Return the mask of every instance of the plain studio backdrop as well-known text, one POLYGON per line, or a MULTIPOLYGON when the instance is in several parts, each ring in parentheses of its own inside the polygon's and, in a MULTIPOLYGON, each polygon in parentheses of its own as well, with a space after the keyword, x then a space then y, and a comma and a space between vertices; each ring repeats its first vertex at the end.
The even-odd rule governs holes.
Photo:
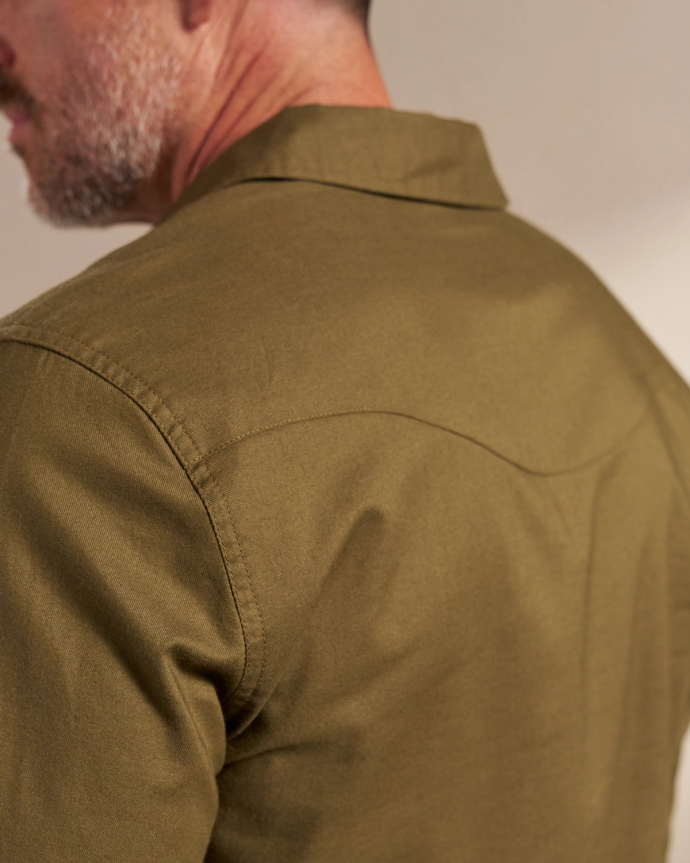
MULTIPOLYGON (((514 211, 564 242, 592 266, 686 378, 690 380, 690 98, 690 2, 683 0, 549 0, 375 0, 371 34, 396 106, 479 123, 514 211)), ((145 232, 146 227, 134 226, 100 230, 57 230, 39 223, 22 201, 22 169, 14 155, 0 153, 0 316, 74 273, 102 255, 145 232)), ((669 863, 690 862, 690 743, 679 775, 669 863)), ((1 138, 6 138, 7 124, 0 119, 1 138)))

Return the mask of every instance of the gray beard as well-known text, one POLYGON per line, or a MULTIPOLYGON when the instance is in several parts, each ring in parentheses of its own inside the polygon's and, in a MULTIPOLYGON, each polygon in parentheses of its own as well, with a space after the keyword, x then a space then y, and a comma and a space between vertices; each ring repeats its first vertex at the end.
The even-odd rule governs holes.
POLYGON ((67 94, 48 109, 41 110, 36 126, 43 141, 32 168, 28 192, 29 200, 39 216, 57 226, 106 225, 122 220, 121 215, 132 203, 142 184, 154 178, 173 134, 170 124, 182 76, 181 63, 171 52, 160 48, 162 41, 152 36, 150 25, 135 4, 123 22, 122 15, 112 17, 113 27, 101 34, 80 56, 80 64, 69 70, 67 94))

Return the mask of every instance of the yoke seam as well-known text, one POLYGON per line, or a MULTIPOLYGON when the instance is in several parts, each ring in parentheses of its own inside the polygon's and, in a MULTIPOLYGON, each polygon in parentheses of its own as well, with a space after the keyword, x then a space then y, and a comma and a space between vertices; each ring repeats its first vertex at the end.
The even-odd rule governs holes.
POLYGON ((364 408, 341 411, 327 412, 286 420, 256 429, 238 436, 199 457, 197 463, 204 462, 221 452, 249 438, 295 425, 323 419, 371 415, 394 416, 410 420, 447 433, 470 442, 524 473, 540 477, 555 477, 564 476, 584 470, 603 460, 632 437, 648 419, 649 405, 647 405, 633 425, 612 444, 602 452, 578 465, 560 470, 547 471, 530 468, 507 456, 475 437, 443 425, 400 411, 371 408, 364 408))

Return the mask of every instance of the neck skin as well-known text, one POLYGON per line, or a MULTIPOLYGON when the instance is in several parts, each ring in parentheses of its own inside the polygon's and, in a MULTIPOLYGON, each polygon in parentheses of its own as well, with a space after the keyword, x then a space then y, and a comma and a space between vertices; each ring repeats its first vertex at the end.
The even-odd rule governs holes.
POLYGON ((142 190, 131 212, 122 215, 129 221, 135 219, 157 223, 187 187, 226 149, 287 107, 311 104, 392 108, 391 103, 362 23, 337 5, 314 0, 248 0, 191 0, 181 44, 189 70, 183 89, 185 109, 177 144, 171 151, 154 182, 142 190))

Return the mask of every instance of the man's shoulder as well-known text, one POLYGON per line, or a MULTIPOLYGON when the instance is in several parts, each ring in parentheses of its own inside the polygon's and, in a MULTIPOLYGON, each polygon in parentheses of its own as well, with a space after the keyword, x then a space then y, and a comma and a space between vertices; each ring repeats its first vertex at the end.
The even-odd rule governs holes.
POLYGON ((307 417, 368 411, 408 416, 472 439, 527 468, 546 472, 572 469, 613 448, 637 425, 663 389, 689 414, 690 394, 668 363, 590 270, 570 252, 521 220, 501 212, 421 203, 308 182, 271 180, 220 189, 177 212, 148 235, 104 258, 81 274, 3 321, 3 338, 40 341, 85 363, 87 352, 102 366, 121 370, 162 399, 187 422, 201 453, 255 430, 307 417))

